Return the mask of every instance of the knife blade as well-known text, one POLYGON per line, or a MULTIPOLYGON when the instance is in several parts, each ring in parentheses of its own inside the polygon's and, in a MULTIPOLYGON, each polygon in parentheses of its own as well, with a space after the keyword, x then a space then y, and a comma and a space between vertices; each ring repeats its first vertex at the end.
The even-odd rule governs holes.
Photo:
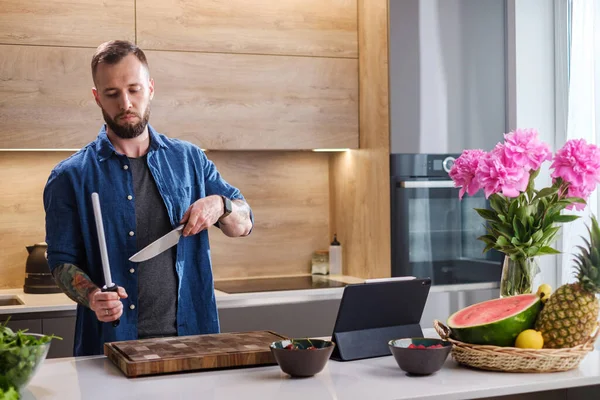
POLYGON ((177 227, 168 233, 145 247, 129 258, 130 261, 136 262, 140 262, 145 261, 154 257, 172 247, 176 245, 181 237, 184 224, 177 227))

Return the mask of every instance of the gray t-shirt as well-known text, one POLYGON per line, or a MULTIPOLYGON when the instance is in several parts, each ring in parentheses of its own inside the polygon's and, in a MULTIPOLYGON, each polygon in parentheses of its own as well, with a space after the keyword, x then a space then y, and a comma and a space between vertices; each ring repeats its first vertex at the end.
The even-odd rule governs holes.
MULTIPOLYGON (((177 336, 176 314, 177 304, 178 279, 175 268, 177 245, 170 249, 149 260, 139 263, 137 268, 138 280, 138 338, 144 338, 162 336, 177 336)), ((137 245, 139 250, 167 233, 172 229, 167 211, 148 166, 146 156, 138 158, 130 158, 133 180, 136 222, 137 245)))

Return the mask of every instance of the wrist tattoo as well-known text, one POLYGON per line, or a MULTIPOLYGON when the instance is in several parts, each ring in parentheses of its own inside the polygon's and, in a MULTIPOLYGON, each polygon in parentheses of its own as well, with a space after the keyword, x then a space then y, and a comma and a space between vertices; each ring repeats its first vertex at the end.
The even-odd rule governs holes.
POLYGON ((244 201, 239 199, 237 200, 233 200, 232 202, 236 204, 236 208, 234 212, 236 213, 238 217, 240 222, 242 222, 246 221, 250 219, 250 210, 249 205, 244 201))
POLYGON ((70 298, 74 301, 89 308, 89 301, 88 297, 90 293, 99 288, 91 280, 87 274, 79 268, 72 264, 66 263, 58 266, 53 270, 53 277, 60 289, 70 298))

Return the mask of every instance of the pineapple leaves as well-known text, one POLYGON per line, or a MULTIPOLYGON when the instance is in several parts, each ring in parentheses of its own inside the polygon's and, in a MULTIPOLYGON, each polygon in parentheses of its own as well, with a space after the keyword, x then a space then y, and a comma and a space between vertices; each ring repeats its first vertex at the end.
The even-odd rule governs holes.
POLYGON ((587 226, 588 237, 581 236, 586 246, 577 246, 578 253, 574 254, 575 258, 574 260, 577 279, 584 291, 591 293, 600 293, 600 272, 598 269, 600 265, 600 229, 596 217, 592 214, 591 222, 591 226, 587 226))
POLYGON ((598 223, 595 217, 592 217, 592 226, 590 234, 590 237, 596 248, 600 245, 600 228, 598 223))

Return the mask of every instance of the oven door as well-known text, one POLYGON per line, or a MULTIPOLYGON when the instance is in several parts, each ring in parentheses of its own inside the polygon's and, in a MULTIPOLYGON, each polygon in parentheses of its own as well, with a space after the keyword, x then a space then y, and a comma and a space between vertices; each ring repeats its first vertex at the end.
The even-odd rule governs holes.
POLYGON ((458 196, 458 190, 451 180, 394 180, 392 186, 391 207, 392 227, 392 276, 415 276, 419 278, 430 277, 433 285, 462 284, 488 282, 499 282, 500 278, 503 256, 500 252, 493 250, 483 254, 485 243, 476 239, 485 233, 485 222, 473 208, 488 208, 489 203, 481 192, 474 196, 465 195, 461 201, 458 196))

